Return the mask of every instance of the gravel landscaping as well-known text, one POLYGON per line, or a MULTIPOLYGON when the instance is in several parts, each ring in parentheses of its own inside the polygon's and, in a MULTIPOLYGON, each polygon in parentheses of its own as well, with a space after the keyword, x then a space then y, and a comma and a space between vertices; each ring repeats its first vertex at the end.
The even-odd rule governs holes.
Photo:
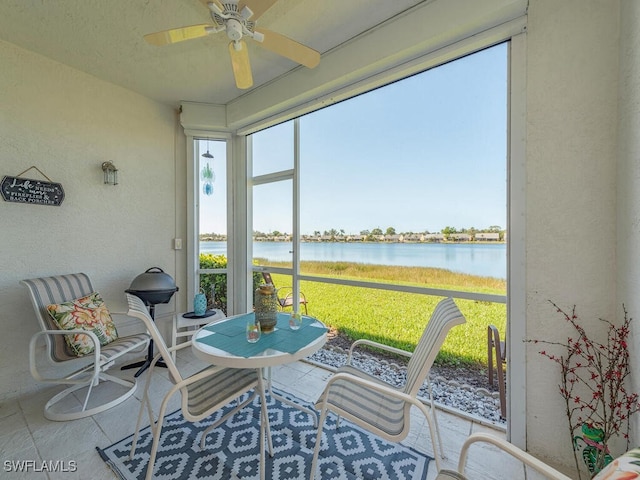
MULTIPOLYGON (((498 392, 489 386, 486 377, 486 373, 462 367, 443 367, 435 365, 431 371, 430 378, 434 399, 437 403, 454 411, 487 421, 487 423, 502 426, 506 426, 506 420, 500 416, 500 408, 498 392)), ((359 350, 354 353, 352 363, 367 372, 375 375, 394 385, 403 385, 406 378, 406 367, 397 360, 359 350)), ((340 367, 346 363, 348 345, 341 346, 336 344, 341 342, 335 339, 329 341, 326 346, 307 359, 312 362, 333 369, 340 367)), ((428 390, 425 383, 420 392, 420 397, 429 398, 428 390)))

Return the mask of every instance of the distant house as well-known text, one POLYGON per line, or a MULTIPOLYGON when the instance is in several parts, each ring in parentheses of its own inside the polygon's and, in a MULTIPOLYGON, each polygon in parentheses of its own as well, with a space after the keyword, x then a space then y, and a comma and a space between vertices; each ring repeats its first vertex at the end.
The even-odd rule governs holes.
POLYGON ((444 235, 440 233, 429 233, 424 235, 424 241, 429 242, 442 242, 444 239, 444 235))
POLYGON ((425 234, 413 233, 406 236, 405 235, 404 241, 409 242, 421 242, 425 241, 425 234))
POLYGON ((500 239, 500 234, 497 232, 480 232, 475 234, 475 237, 476 241, 499 241, 500 239))
POLYGON ((471 236, 469 234, 463 233, 454 233, 449 236, 450 240, 460 242, 469 241, 471 240, 471 236))
POLYGON ((395 235, 384 235, 384 241, 387 242, 392 242, 396 243, 399 242, 403 242, 403 236, 398 234, 393 234, 395 235))
POLYGON ((349 242, 361 242, 365 240, 365 237, 362 235, 351 235, 346 237, 346 241, 349 242))

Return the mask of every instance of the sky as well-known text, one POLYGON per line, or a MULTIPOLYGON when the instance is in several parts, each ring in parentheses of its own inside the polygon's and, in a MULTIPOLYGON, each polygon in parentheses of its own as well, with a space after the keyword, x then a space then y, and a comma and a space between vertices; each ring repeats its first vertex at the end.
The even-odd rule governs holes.
MULTIPOLYGON (((364 230, 395 228, 396 232, 439 232, 445 227, 481 229, 496 225, 506 229, 507 142, 507 46, 501 44, 301 117, 300 126, 301 232, 306 235, 331 230, 359 233, 364 230)), ((288 181, 254 187, 254 231, 291 233, 292 182, 288 181)), ((253 134, 254 175, 292 168, 293 164, 293 121, 253 134)), ((213 195, 202 199, 201 232, 226 233, 224 206, 224 143, 212 141, 202 147, 211 149, 216 177, 213 195)))

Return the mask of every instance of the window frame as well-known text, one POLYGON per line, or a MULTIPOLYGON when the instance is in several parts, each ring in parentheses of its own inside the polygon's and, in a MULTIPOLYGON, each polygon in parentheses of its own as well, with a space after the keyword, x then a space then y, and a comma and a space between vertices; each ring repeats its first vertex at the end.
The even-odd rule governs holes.
MULTIPOLYGON (((231 135, 226 133, 211 131, 185 131, 187 138, 187 171, 191 173, 187 177, 187 190, 190 201, 187 210, 187 240, 186 244, 187 256, 187 305, 199 290, 200 280, 200 275, 212 273, 223 273, 227 275, 227 285, 228 299, 231 295, 230 287, 233 283, 234 272, 229 263, 229 250, 233 242, 230 233, 230 226, 233 222, 232 217, 232 211, 230 207, 231 195, 231 182, 230 167, 232 162, 231 135), (215 269, 201 269, 199 255, 200 221, 200 180, 199 157, 201 153, 197 145, 200 140, 220 141, 226 143, 226 178, 217 178, 218 182, 225 181, 227 189, 227 268, 215 269)), ((230 305, 227 303, 227 311, 230 311, 230 305)))

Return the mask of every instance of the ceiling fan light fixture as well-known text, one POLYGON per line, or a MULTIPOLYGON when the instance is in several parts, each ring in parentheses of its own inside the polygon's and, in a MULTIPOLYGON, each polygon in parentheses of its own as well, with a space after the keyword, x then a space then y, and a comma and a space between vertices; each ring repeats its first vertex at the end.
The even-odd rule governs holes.
POLYGON ((241 39, 243 35, 243 27, 240 21, 233 19, 228 19, 226 23, 226 31, 227 35, 230 40, 237 41, 241 39))

